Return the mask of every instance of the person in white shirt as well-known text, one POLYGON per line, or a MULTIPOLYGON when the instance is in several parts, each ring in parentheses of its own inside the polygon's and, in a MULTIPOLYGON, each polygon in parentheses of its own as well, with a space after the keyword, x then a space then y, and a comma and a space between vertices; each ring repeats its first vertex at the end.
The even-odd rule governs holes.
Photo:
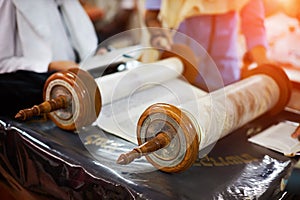
POLYGON ((78 0, 0 0, 0 39, 1 43, 0 48, 0 105, 1 115, 8 113, 12 114, 19 109, 25 108, 41 102, 44 82, 51 73, 56 71, 65 70, 70 68, 77 67, 79 62, 96 50, 98 42, 94 27, 78 0))
POLYGON ((78 1, 62 0, 0 0, 0 23, 1 27, 0 38, 1 42, 0 53, 0 73, 16 71, 20 69, 25 70, 29 70, 37 72, 45 72, 49 70, 60 70, 61 66, 51 62, 59 62, 64 67, 74 65, 76 60, 76 51, 79 55, 79 59, 82 59, 97 47, 97 40, 94 28, 90 20, 78 1))

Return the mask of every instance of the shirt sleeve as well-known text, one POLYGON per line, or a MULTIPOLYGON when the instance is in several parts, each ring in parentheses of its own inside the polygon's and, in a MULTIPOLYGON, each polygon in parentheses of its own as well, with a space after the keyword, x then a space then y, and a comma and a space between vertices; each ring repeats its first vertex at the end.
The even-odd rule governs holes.
POLYGON ((145 3, 145 8, 148 10, 158 10, 160 9, 161 1, 162 0, 146 0, 145 3))
POLYGON ((44 72, 48 71, 49 61, 27 59, 23 57, 21 52, 21 48, 18 43, 18 39, 16 17, 16 12, 13 4, 11 0, 0 0, 0 25, 1 29, 0 34, 0 39, 1 43, 0 50, 0 73, 13 72, 19 70, 28 70, 38 72, 44 72))
POLYGON ((249 50, 256 46, 264 46, 266 49, 268 45, 267 42, 266 32, 264 24, 265 15, 263 2, 260 0, 249 0, 249 4, 248 2, 243 8, 240 13, 241 19, 241 30, 244 35, 246 40, 247 50, 249 50))

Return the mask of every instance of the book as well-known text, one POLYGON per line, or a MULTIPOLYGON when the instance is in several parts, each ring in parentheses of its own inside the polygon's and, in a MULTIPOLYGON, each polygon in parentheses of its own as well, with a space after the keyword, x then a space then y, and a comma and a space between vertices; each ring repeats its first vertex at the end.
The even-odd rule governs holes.
POLYGON ((292 122, 288 121, 284 121, 277 124, 273 125, 259 133, 249 138, 248 137, 248 141, 253 143, 267 148, 281 153, 286 156, 291 157, 298 155, 300 155, 300 144, 299 140, 291 137, 291 134, 295 131, 299 124, 297 123, 292 122))

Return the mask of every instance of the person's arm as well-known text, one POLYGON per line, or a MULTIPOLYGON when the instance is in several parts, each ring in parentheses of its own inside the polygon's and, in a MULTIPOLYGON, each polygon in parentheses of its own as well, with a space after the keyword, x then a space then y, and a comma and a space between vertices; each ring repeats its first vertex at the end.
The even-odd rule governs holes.
POLYGON ((160 28, 162 27, 161 23, 158 19, 159 10, 146 10, 145 15, 145 23, 147 27, 153 27, 160 28))
POLYGON ((145 22, 146 25, 150 34, 150 41, 151 45, 157 48, 162 48, 168 50, 170 50, 173 42, 172 37, 169 30, 167 29, 162 28, 162 25, 158 18, 159 13, 160 1, 154 1, 156 2, 150 0, 146 1, 145 22))
POLYGON ((267 47, 268 47, 265 27, 264 24, 265 15, 263 2, 260 0, 250 0, 244 7, 241 11, 240 13, 241 19, 241 28, 242 32, 245 36, 247 48, 247 52, 248 52, 253 62, 255 62, 259 64, 270 62, 267 56, 267 47))
POLYGON ((150 34, 150 43, 153 47, 160 48, 168 50, 170 50, 173 42, 170 30, 163 28, 162 27, 160 22, 157 17, 159 12, 158 10, 147 10, 145 13, 145 23, 148 28, 148 30, 150 34))
POLYGON ((42 55, 38 55, 34 58, 30 58, 23 55, 22 50, 18 41, 20 39, 18 34, 17 27, 16 11, 13 4, 11 0, 0 0, 0 25, 1 29, 0 34, 0 39, 1 43, 0 50, 0 73, 6 73, 13 72, 19 70, 24 70, 36 72, 40 72, 55 71, 66 70, 78 66, 75 62, 71 61, 53 61, 46 59, 44 59, 42 55))

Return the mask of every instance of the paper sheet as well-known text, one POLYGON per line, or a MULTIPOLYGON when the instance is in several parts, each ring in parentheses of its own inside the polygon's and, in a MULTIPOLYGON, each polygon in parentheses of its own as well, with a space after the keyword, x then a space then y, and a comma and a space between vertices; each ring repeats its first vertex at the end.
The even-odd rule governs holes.
POLYGON ((295 156, 299 151, 300 153, 300 142, 296 139, 292 138, 291 135, 295 130, 297 128, 297 124, 295 122, 294 124, 290 122, 282 122, 275 125, 274 125, 258 134, 254 136, 249 138, 248 141, 262 146, 281 153, 287 156, 295 156))

